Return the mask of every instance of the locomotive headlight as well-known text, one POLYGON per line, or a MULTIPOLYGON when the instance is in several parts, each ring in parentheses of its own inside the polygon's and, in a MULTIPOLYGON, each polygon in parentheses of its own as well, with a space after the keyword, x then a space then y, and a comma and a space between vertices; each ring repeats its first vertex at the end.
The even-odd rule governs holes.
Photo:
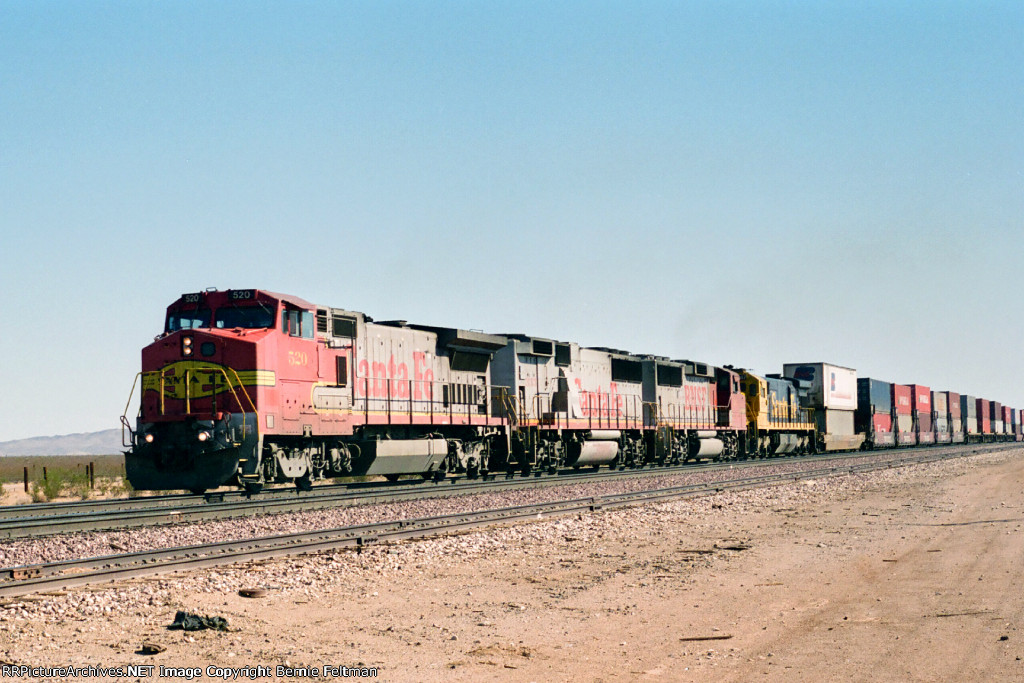
POLYGON ((200 442, 204 442, 208 440, 211 436, 208 431, 202 431, 196 436, 200 442))
POLYGON ((154 435, 152 434, 146 434, 144 438, 145 442, 148 443, 153 443, 154 439, 154 435))
POLYGON ((182 354, 185 356, 191 356, 193 353, 193 340, 191 336, 186 336, 182 338, 182 354))

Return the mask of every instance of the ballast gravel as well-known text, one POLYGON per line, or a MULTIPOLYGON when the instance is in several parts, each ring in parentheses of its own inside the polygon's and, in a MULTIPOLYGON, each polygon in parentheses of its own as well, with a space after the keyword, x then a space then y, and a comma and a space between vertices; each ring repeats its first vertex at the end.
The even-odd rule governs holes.
MULTIPOLYGON (((218 521, 207 521, 99 532, 79 532, 57 536, 0 542, 0 566, 11 567, 203 544, 219 541, 243 540, 272 535, 336 528, 395 520, 423 518, 464 512, 601 496, 713 482, 733 479, 742 467, 735 467, 661 476, 648 476, 613 481, 544 486, 489 493, 453 495, 449 497, 255 516, 218 521)), ((828 464, 809 459, 763 464, 750 470, 750 476, 768 476, 817 469, 828 464)), ((870 456, 843 461, 848 466, 871 461, 870 456)))
MULTIPOLYGON (((987 462, 1001 461, 1009 455, 996 453, 948 461, 783 484, 758 489, 717 493, 702 497, 487 529, 427 540, 370 546, 359 552, 342 550, 228 566, 189 574, 130 580, 112 586, 90 586, 51 595, 26 596, 0 604, 0 629, 16 642, 25 620, 45 623, 82 621, 81 632, 95 629, 93 618, 127 616, 149 622, 156 607, 182 607, 190 594, 203 593, 237 594, 240 589, 259 587, 269 592, 315 600, 324 594, 398 572, 428 573, 449 563, 499 554, 526 543, 556 544, 571 552, 583 552, 604 535, 641 527, 654 531, 683 523, 698 530, 727 515, 739 518, 747 512, 792 508, 809 500, 819 500, 876 486, 899 483, 908 476, 948 476, 987 462)), ((58 539, 19 541, 2 544, 4 566, 112 553, 111 544, 129 550, 196 544, 216 539, 237 538, 456 512, 694 483, 730 477, 729 470, 653 478, 469 496, 458 498, 397 503, 259 518, 104 533, 78 534, 58 539)), ((780 463, 769 468, 776 473, 801 469, 800 463, 780 463)))

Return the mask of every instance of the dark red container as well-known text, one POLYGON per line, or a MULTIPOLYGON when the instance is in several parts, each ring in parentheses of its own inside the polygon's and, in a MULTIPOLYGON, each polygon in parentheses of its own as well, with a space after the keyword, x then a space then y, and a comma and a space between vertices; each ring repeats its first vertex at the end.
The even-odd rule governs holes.
POLYGON ((991 434, 992 430, 990 410, 990 401, 984 399, 976 398, 978 427, 981 434, 991 434))
POLYGON ((884 413, 875 413, 871 416, 873 428, 876 433, 881 432, 885 433, 892 432, 892 415, 884 413))
POLYGON ((1013 433, 1013 420, 1012 409, 1007 406, 1003 406, 1002 411, 1003 411, 1004 433, 1013 433))
POLYGON ((947 403, 949 412, 949 417, 952 419, 961 418, 961 411, 960 396, 958 393, 950 392, 946 392, 948 395, 948 399, 947 403))
POLYGON ((892 401, 894 413, 898 415, 911 415, 913 411, 912 406, 911 389, 908 385, 891 384, 892 396, 892 401))
POLYGON ((1002 410, 1002 406, 999 402, 993 401, 990 404, 990 411, 989 416, 992 421, 1000 421, 1003 419, 1002 410))

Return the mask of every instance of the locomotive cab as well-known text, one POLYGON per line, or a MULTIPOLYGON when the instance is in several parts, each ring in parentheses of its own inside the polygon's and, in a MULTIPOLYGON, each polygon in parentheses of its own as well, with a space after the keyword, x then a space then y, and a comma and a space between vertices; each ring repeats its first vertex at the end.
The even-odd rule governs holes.
POLYGON ((167 308, 163 333, 142 351, 140 410, 125 459, 128 477, 135 489, 183 489, 201 491, 231 480, 255 454, 260 442, 260 406, 276 383, 275 372, 266 369, 264 347, 277 346, 278 333, 312 340, 312 311, 297 301, 290 301, 261 290, 227 290, 185 294, 167 308), (280 331, 275 322, 282 320, 280 331))

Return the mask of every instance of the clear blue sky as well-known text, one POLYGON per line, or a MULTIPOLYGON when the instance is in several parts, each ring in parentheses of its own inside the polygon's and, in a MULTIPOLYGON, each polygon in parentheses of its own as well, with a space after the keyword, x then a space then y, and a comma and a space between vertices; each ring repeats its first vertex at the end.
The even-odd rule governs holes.
POLYGON ((1024 406, 1020 341, 1024 336, 1024 2, 61 2, 0 0, 0 312, 0 440, 117 427, 145 344, 161 330, 164 307, 182 293, 210 287, 271 289, 378 317, 542 336, 777 372, 786 361, 827 360, 888 380, 920 383, 1024 406))

